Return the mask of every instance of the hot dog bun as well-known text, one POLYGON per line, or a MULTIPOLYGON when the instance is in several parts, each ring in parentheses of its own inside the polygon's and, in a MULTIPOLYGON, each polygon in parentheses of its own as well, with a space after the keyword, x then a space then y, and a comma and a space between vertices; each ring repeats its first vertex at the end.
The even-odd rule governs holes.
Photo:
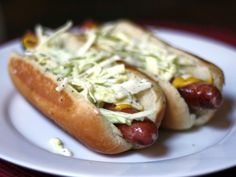
MULTIPOLYGON (((199 79, 205 80, 210 77, 212 81, 211 86, 216 87, 220 92, 224 84, 224 76, 223 72, 219 67, 214 64, 188 52, 178 49, 163 41, 149 31, 129 21, 123 20, 116 22, 108 24, 108 25, 113 26, 111 35, 117 36, 121 33, 126 35, 130 37, 134 41, 139 41, 136 43, 142 43, 142 41, 160 48, 165 52, 184 58, 186 58, 193 63, 194 63, 194 67, 191 67, 190 71, 192 76, 199 79)), ((197 111, 197 113, 193 112, 178 91, 172 84, 171 82, 162 79, 155 75, 149 70, 140 65, 138 61, 133 60, 129 60, 131 64, 137 67, 143 71, 159 83, 163 90, 166 96, 167 102, 167 110, 164 119, 162 123, 162 127, 170 129, 179 130, 183 130, 188 129, 194 126, 202 125, 208 122, 213 116, 217 109, 202 109, 197 111)))
MULTIPOLYGON (((67 85, 62 91, 58 92, 56 90, 57 84, 55 75, 45 71, 45 69, 33 60, 28 60, 26 56, 22 56, 15 53, 11 55, 9 62, 9 73, 14 84, 20 93, 33 105, 50 119, 58 125, 64 130, 70 134, 83 144, 91 149, 100 153, 109 154, 115 154, 123 152, 133 148, 132 144, 126 141, 122 136, 120 132, 116 127, 116 126, 103 117, 98 108, 86 99, 71 86, 67 85)), ((151 119, 159 128, 165 109, 165 98, 161 90, 155 82, 153 82, 153 87, 143 93, 141 100, 145 107, 155 107, 156 109, 155 116, 151 119)), ((131 72, 140 78, 144 78, 150 80, 145 75, 134 69, 129 69, 129 72, 131 72)))

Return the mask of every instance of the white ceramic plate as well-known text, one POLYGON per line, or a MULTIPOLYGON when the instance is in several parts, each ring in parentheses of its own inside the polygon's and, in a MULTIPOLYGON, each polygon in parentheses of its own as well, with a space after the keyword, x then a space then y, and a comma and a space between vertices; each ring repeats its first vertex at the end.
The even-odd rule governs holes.
POLYGON ((236 116, 236 95, 235 91, 236 81, 236 52, 234 48, 212 40, 195 35, 166 29, 160 29, 158 33, 160 37, 181 48, 185 49, 205 58, 218 65, 223 69, 226 79, 226 83, 223 93, 225 99, 222 107, 211 122, 205 126, 190 131, 182 132, 161 131, 158 143, 149 149, 133 151, 120 155, 108 156, 99 154, 92 152, 77 142, 34 109, 31 105, 27 103, 15 89, 12 84, 7 73, 7 59, 11 51, 21 51, 19 41, 13 41, 2 46, 0 50, 1 57, 0 62, 0 91, 0 156, 1 158, 25 167, 53 174, 69 176, 97 177, 112 176, 163 176, 161 177, 199 175, 221 170, 236 165, 236 143, 235 139, 236 135, 236 126, 235 122, 236 116), (49 143, 51 137, 60 137, 64 142, 66 147, 70 148, 74 154, 73 158, 63 156, 52 153, 52 148, 49 143))

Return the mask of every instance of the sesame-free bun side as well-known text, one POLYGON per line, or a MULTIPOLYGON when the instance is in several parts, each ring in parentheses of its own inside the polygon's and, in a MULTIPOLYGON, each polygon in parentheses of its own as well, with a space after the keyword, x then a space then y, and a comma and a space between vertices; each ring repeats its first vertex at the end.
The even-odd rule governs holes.
MULTIPOLYGON (((101 115, 98 109, 75 90, 74 90, 72 86, 68 85, 62 91, 57 92, 55 88, 57 87, 56 77, 45 70, 31 59, 27 59, 17 54, 12 54, 9 61, 9 74, 15 86, 22 95, 33 105, 55 123, 78 140, 83 144, 91 149, 100 153, 109 154, 117 154, 129 150, 133 148, 132 144, 128 143, 124 138, 123 140, 121 133, 118 128, 101 115)), ((146 108, 150 107, 157 108, 154 117, 150 118, 153 122, 155 122, 158 129, 160 125, 165 111, 165 97, 162 91, 153 80, 153 86, 149 91, 145 91, 139 98, 146 108)), ((149 78, 140 72, 133 69, 128 70, 139 77, 149 79, 149 78)))

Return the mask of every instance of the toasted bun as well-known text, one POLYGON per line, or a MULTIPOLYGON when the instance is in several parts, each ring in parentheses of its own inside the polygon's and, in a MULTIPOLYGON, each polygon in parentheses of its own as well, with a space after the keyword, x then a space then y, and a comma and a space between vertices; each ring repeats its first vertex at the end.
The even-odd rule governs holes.
MULTIPOLYGON (((163 90, 166 96, 167 102, 167 111, 162 123, 162 127, 177 130, 183 130, 188 129, 196 125, 200 125, 204 124, 210 120, 213 116, 216 110, 207 110, 201 111, 200 115, 196 116, 191 114, 188 106, 175 87, 173 87, 170 83, 165 81, 159 80, 147 71, 143 71, 159 83, 163 90)), ((196 66, 194 69, 191 74, 192 74, 198 78, 207 78, 210 74, 214 81, 213 85, 217 87, 221 91, 224 83, 224 75, 221 69, 215 65, 199 57, 174 47, 163 41, 154 35, 150 32, 130 22, 123 20, 125 21, 120 21, 113 23, 114 27, 113 33, 120 32, 124 32, 129 35, 140 39, 144 38, 148 36, 149 43, 156 45, 178 55, 184 56, 196 62, 196 66)))
MULTIPOLYGON (((132 145, 122 138, 121 134, 117 128, 100 114, 99 110, 71 87, 72 86, 66 86, 64 90, 60 92, 55 91, 57 84, 54 76, 44 70, 32 60, 28 60, 21 56, 13 53, 9 61, 9 73, 14 84, 20 93, 33 105, 50 119, 86 146, 95 151, 106 154, 116 154, 132 149, 132 145)), ((153 120, 159 128, 160 123, 162 119, 165 107, 165 99, 161 90, 154 82, 153 87, 143 98, 143 103, 147 102, 146 99, 153 98, 157 99, 151 99, 151 103, 145 103, 149 106, 154 106, 158 107, 155 118, 153 120)), ((139 77, 146 77, 137 71, 131 70, 130 71, 139 75, 139 77)))

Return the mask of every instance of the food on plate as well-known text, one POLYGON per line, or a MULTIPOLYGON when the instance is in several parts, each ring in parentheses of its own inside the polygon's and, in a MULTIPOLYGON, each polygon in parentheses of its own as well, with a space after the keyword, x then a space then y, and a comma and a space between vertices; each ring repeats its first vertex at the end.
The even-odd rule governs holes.
POLYGON ((64 130, 70 134, 83 144, 96 152, 107 154, 117 154, 132 149, 146 148, 155 143, 158 137, 158 130, 164 114, 166 106, 166 102, 164 94, 157 82, 154 81, 137 69, 128 65, 122 60, 122 56, 114 50, 107 50, 98 45, 100 40, 104 40, 103 36, 107 32, 100 36, 96 28, 88 28, 77 31, 70 30, 73 24, 69 21, 66 25, 56 30, 52 30, 46 29, 40 26, 36 27, 35 33, 28 33, 23 37, 22 42, 24 49, 24 54, 14 53, 10 56, 9 65, 9 73, 14 84, 20 93, 33 105, 64 130))
POLYGON ((103 25, 97 26, 97 36, 99 40, 97 41, 96 45, 104 50, 114 52, 126 62, 138 68, 146 73, 160 84, 167 98, 167 111, 162 122, 163 127, 176 130, 184 130, 196 126, 203 125, 209 121, 217 110, 222 104, 222 88, 224 84, 224 75, 221 69, 212 63, 192 54, 174 47, 168 44, 152 34, 151 32, 140 27, 128 21, 123 20, 109 23, 103 25))
POLYGON ((69 149, 65 147, 63 141, 57 137, 53 137, 55 138, 51 138, 49 142, 51 145, 53 149, 53 152, 58 154, 71 157, 73 156, 73 152, 69 149))

